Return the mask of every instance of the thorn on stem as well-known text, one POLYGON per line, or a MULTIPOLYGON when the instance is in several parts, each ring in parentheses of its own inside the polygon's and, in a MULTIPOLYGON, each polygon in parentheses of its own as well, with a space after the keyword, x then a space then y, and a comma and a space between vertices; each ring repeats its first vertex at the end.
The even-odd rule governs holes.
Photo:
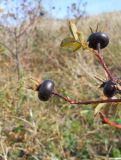
POLYGON ((90 28, 89 26, 91 33, 94 33, 91 26, 90 28))
POLYGON ((96 33, 98 31, 99 23, 98 23, 96 27, 96 33))

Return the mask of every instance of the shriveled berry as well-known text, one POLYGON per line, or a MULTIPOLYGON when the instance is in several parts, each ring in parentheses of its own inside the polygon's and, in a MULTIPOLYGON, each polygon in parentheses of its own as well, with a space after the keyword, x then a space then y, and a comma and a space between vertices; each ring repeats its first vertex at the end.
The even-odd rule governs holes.
POLYGON ((113 82, 110 80, 108 80, 107 82, 106 80, 103 90, 104 95, 109 98, 114 96, 115 92, 116 94, 116 89, 113 82))
POLYGON ((47 101, 50 97, 52 94, 52 92, 54 88, 54 82, 51 80, 45 80, 44 82, 39 85, 38 92, 38 96, 41 101, 47 101))
POLYGON ((101 49, 105 48, 108 44, 109 42, 109 38, 107 34, 103 32, 96 32, 92 33, 89 37, 87 41, 89 42, 88 46, 91 48, 95 49, 96 51, 99 43, 100 45, 100 49, 101 49))

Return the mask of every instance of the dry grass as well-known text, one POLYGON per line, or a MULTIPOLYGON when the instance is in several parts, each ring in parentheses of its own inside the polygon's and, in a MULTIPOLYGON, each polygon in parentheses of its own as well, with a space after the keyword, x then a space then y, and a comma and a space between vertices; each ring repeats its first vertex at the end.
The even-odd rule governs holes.
MULTIPOLYGON (((39 101, 36 92, 28 89, 28 86, 34 85, 30 78, 31 77, 41 81, 44 79, 53 79, 55 82, 55 90, 63 94, 76 99, 85 99, 98 98, 102 95, 102 91, 98 87, 99 83, 94 77, 94 75, 98 75, 104 78, 103 70, 92 55, 84 51, 80 51, 80 53, 71 53, 60 50, 59 45, 61 41, 64 37, 69 35, 67 21, 44 19, 36 21, 36 28, 30 37, 28 43, 28 48, 21 55, 21 71, 22 77, 18 82, 16 78, 15 67, 12 59, 5 54, 6 52, 0 55, 1 67, 0 72, 1 76, 0 83, 1 88, 0 91, 0 104, 1 108, 0 117, 0 155, 5 160, 75 160, 79 159, 84 160, 90 159, 94 160, 108 159, 108 157, 121 157, 121 142, 120 131, 101 123, 99 117, 93 117, 94 106, 89 105, 87 106, 75 106, 68 104, 57 98, 53 97, 46 103, 39 101)), ((97 23, 99 23, 99 30, 109 33, 110 38, 110 43, 107 49, 103 50, 106 61, 113 73, 119 77, 121 68, 120 53, 121 49, 120 45, 121 33, 120 29, 121 27, 120 20, 121 22, 121 12, 101 15, 83 18, 77 23, 78 27, 84 34, 86 40, 90 33, 89 26, 90 26, 95 30, 97 23)), ((114 119, 113 115, 109 116, 114 120, 121 119, 120 110, 118 110, 117 119, 114 119)), ((110 108, 110 113, 112 113, 113 105, 110 108)))

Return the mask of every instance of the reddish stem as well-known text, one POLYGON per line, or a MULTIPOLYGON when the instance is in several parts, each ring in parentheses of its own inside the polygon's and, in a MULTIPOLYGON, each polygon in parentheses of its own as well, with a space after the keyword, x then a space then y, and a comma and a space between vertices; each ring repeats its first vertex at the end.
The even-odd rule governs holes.
POLYGON ((100 52, 100 48, 98 46, 98 52, 95 51, 95 54, 99 61, 102 66, 106 72, 108 76, 108 78, 112 80, 113 81, 114 81, 114 77, 112 75, 105 62, 101 53, 100 52))
POLYGON ((104 123, 108 124, 108 125, 116 128, 121 129, 121 125, 114 123, 116 122, 112 122, 101 112, 99 112, 101 118, 104 123))
POLYGON ((121 102, 121 99, 112 99, 100 100, 102 99, 95 100, 91 100, 79 101, 73 100, 69 99, 71 98, 65 97, 64 96, 54 92, 52 93, 55 97, 56 96, 70 103, 71 104, 78 104, 76 105, 81 104, 86 104, 84 105, 91 104, 104 103, 120 102, 121 102))

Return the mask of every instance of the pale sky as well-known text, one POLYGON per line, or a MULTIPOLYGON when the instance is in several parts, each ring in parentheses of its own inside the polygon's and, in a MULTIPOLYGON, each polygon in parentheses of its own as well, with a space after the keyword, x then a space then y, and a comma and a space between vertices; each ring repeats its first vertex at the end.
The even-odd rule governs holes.
MULTIPOLYGON (((87 3, 86 10, 88 15, 95 15, 100 13, 116 11, 120 11, 121 9, 121 0, 84 0, 83 1, 83 2, 86 1, 87 3)), ((82 1, 82 0, 42 0, 42 4, 45 9, 49 14, 55 18, 63 18, 67 16, 67 5, 68 7, 71 3, 76 2, 82 1), (54 6, 57 8, 54 10, 50 9, 54 6)))
MULTIPOLYGON (((100 13, 109 12, 117 11, 121 11, 121 0, 41 0, 43 8, 47 11, 48 15, 49 15, 54 18, 67 18, 68 14, 67 13, 67 7, 71 5, 72 3, 76 3, 78 4, 80 2, 87 2, 86 9, 87 15, 95 15, 100 13), (52 7, 55 6, 55 9, 52 10, 52 7)), ((20 5, 20 3, 24 0, 8 0, 12 10, 16 9, 15 8, 15 6, 20 5)), ((3 7, 4 9, 4 0, 0 0, 0 7, 3 7)), ((33 5, 35 1, 33 0, 27 0, 30 1, 33 5)), ((21 13, 20 11, 19 13, 21 13)))

